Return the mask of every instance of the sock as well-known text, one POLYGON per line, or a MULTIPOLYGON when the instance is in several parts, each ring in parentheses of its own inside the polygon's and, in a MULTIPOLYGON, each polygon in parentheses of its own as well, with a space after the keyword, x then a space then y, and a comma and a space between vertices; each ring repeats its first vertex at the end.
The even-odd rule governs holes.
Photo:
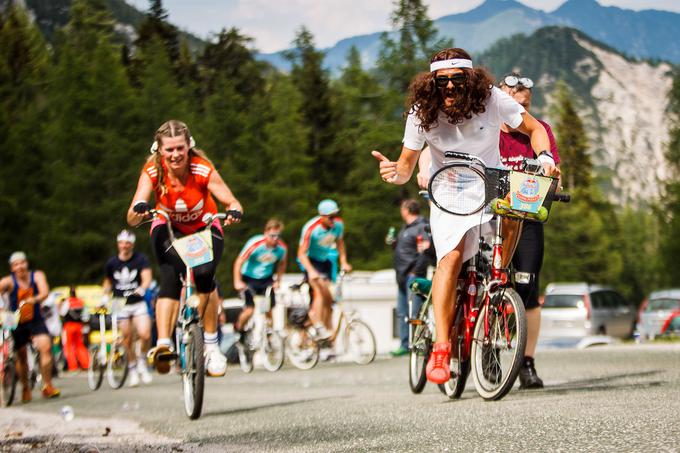
POLYGON ((203 334, 205 347, 206 346, 215 345, 217 345, 218 340, 218 336, 217 332, 213 333, 209 333, 205 332, 203 334))
POLYGON ((161 346, 161 345, 165 346, 172 347, 172 342, 170 338, 158 338, 157 345, 157 346, 161 346))

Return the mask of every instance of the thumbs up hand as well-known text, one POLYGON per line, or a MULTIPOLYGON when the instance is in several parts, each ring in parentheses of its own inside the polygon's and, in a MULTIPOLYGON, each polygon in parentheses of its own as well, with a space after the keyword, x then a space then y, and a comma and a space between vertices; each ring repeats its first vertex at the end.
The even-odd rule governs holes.
POLYGON ((385 156, 378 151, 375 150, 370 153, 379 161, 379 169, 381 178, 386 182, 396 184, 398 179, 397 166, 397 162, 392 162, 385 156))

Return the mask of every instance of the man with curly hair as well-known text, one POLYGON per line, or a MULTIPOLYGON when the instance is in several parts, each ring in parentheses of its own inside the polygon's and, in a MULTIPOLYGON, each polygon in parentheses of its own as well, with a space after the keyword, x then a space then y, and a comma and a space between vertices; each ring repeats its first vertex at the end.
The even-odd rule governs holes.
MULTIPOLYGON (((493 79, 485 69, 473 66, 470 55, 461 48, 449 48, 436 53, 431 59, 429 72, 417 74, 411 82, 407 104, 408 111, 401 155, 397 161, 392 161, 377 151, 371 152, 380 163, 380 175, 385 182, 402 185, 409 181, 424 145, 428 143, 431 153, 430 175, 444 166, 444 151, 457 151, 477 156, 490 167, 501 167, 499 141, 501 124, 505 124, 530 137, 531 145, 543 163, 546 174, 552 175, 558 172, 549 153, 550 143, 544 127, 510 96, 493 86, 493 79)), ((449 215, 433 205, 431 211, 431 228, 438 261, 432 288, 432 297, 435 315, 436 340, 426 368, 427 379, 441 385, 450 379, 450 363, 451 346, 449 337, 456 301, 456 284, 463 262, 477 254, 479 226, 486 226, 491 219, 490 214, 462 216, 449 215)))

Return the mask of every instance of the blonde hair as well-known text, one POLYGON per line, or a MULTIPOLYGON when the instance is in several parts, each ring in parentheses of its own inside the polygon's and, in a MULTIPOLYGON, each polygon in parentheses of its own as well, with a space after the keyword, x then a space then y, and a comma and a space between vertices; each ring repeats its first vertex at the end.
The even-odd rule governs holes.
POLYGON ((267 220, 264 231, 267 231, 273 229, 278 229, 282 230, 284 226, 283 222, 275 218, 274 218, 267 220))
MULTIPOLYGON (((172 138, 182 136, 185 138, 187 144, 191 144, 192 138, 189 130, 186 124, 178 120, 168 120, 158 128, 154 135, 154 141, 155 149, 147 161, 154 163, 158 176, 156 183, 153 188, 158 191, 163 195, 167 194, 167 189, 164 183, 166 176, 164 168, 162 164, 162 157, 160 152, 162 144, 162 138, 172 138)), ((189 161, 194 154, 206 160, 212 165, 212 163, 204 151, 194 146, 189 151, 189 161)))

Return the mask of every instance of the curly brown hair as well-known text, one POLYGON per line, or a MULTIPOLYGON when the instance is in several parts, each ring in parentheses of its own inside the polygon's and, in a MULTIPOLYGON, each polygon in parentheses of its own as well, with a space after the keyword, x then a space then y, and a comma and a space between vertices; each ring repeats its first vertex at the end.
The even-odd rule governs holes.
MULTIPOLYGON (((413 112, 419 120, 421 128, 427 132, 438 125, 438 116, 441 109, 446 115, 450 124, 459 124, 473 116, 484 112, 486 102, 490 95, 494 80, 488 71, 482 67, 476 67, 472 69, 462 68, 466 76, 466 82, 464 86, 459 88, 454 87, 453 91, 456 101, 452 106, 446 107, 444 103, 444 94, 448 88, 436 88, 435 79, 436 72, 425 72, 417 74, 411 82, 407 99, 405 116, 413 112)), ((451 59, 471 59, 470 55, 464 50, 460 48, 450 48, 438 52, 431 58, 430 63, 451 59)))

